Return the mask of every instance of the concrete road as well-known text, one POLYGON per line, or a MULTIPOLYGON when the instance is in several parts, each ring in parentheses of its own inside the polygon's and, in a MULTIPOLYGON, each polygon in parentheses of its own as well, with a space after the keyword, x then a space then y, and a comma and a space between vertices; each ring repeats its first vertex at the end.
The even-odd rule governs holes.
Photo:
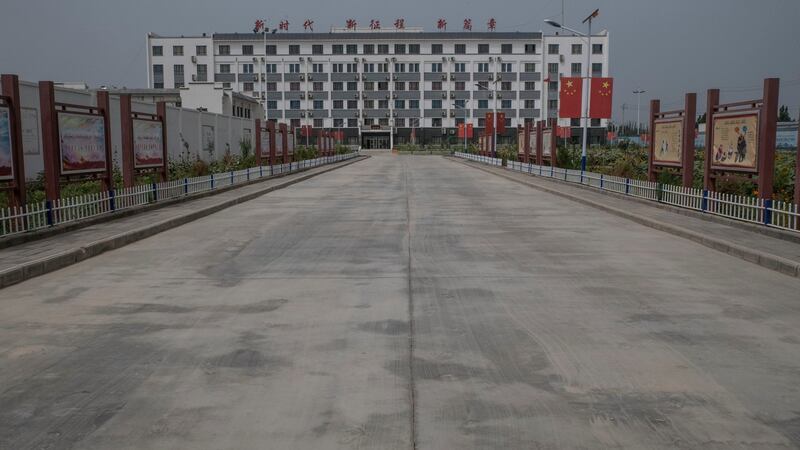
POLYGON ((800 281, 689 242, 438 157, 385 155, 349 166, 81 263, 0 291, 0 448, 163 449, 346 449, 797 448, 800 444, 800 281))

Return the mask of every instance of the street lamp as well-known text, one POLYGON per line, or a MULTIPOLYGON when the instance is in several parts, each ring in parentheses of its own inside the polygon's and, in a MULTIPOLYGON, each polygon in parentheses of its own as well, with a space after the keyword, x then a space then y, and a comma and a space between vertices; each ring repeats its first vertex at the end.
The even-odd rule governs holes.
POLYGON ((637 134, 641 134, 640 115, 640 96, 641 94, 646 92, 646 90, 638 89, 633 91, 633 93, 637 95, 637 134))
POLYGON ((494 92, 493 93, 494 100, 493 105, 493 120, 495 123, 491 125, 493 130, 492 153, 492 157, 496 159, 496 150, 497 128, 497 83, 499 80, 493 80, 494 89, 490 89, 481 85, 477 83, 474 85, 480 89, 494 92))
POLYGON ((588 95, 591 84, 591 54, 592 48, 591 41, 592 31, 591 33, 592 21, 599 13, 599 9, 595 9, 587 18, 582 21, 582 23, 588 23, 588 35, 565 26, 551 19, 546 19, 544 22, 551 26, 571 32, 587 39, 587 45, 586 82, 583 91, 584 114, 583 121, 581 165, 581 170, 586 171, 587 153, 588 127, 589 121, 589 99, 588 95))
POLYGON ((466 105, 470 102, 467 98, 464 101, 464 106, 460 106, 455 102, 452 104, 455 109, 462 109, 464 112, 464 152, 467 153, 467 122, 468 110, 466 105))

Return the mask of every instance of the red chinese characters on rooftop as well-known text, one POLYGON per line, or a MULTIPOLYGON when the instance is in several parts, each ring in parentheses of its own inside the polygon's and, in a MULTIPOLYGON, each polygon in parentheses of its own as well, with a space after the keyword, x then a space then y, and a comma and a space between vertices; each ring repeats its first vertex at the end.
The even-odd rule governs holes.
POLYGON ((405 22, 404 18, 399 18, 395 20, 394 25, 395 29, 401 30, 405 29, 405 22))
POLYGON ((279 29, 283 31, 288 31, 289 29, 289 21, 284 19, 285 20, 280 21, 279 24, 279 29))
POLYGON ((259 19, 255 21, 255 23, 253 31, 254 33, 258 33, 260 31, 264 30, 265 26, 265 22, 263 20, 259 19))
POLYGON ((495 31, 496 27, 496 21, 494 18, 490 18, 488 22, 487 23, 487 27, 489 31, 495 31))
POLYGON ((465 19, 464 20, 463 29, 466 31, 472 31, 472 19, 468 18, 467 18, 465 19))
POLYGON ((380 20, 374 19, 373 18, 370 22, 370 26, 369 26, 371 30, 377 30, 381 29, 381 27, 380 20))
POLYGON ((354 30, 357 28, 357 24, 356 20, 352 19, 347 19, 346 22, 346 28, 349 30, 354 30))
POLYGON ((447 24, 446 20, 442 18, 439 18, 437 22, 437 29, 442 30, 446 30, 447 24))
POLYGON ((313 32, 313 28, 314 22, 313 20, 307 19, 304 23, 304 30, 309 30, 313 32))

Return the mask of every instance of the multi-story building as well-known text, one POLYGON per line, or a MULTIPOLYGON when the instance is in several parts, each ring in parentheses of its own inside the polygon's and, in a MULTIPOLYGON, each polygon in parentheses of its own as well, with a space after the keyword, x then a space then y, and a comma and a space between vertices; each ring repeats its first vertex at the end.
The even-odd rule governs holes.
MULTIPOLYGON (((592 50, 586 49, 582 38, 570 36, 543 36, 541 32, 424 32, 420 29, 392 30, 333 30, 329 33, 216 34, 197 37, 167 37, 148 34, 148 85, 153 88, 184 88, 193 83, 213 83, 216 88, 228 89, 258 99, 265 109, 266 119, 289 123, 294 130, 303 125, 344 130, 349 143, 371 148, 388 148, 390 143, 407 142, 413 137, 418 143, 435 143, 454 139, 459 123, 472 123, 478 133, 485 127, 485 113, 495 111, 505 113, 507 132, 504 140, 515 139, 513 128, 526 122, 557 116, 558 75, 568 76, 585 69, 586 52, 591 51, 591 69, 594 75, 608 76, 608 33, 593 36, 592 50)), ((605 121, 593 121, 592 141, 604 138, 605 121)), ((579 120, 573 132, 580 136, 579 120)))

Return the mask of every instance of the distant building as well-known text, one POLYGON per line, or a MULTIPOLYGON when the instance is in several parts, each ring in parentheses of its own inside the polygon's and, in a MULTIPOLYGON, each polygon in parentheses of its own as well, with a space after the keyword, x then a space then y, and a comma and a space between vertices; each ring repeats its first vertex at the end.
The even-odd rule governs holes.
MULTIPOLYGON (((408 142, 412 136, 420 143, 435 143, 454 138, 458 123, 472 123, 479 133, 485 126, 485 114, 494 110, 506 113, 506 140, 515 139, 512 128, 527 122, 558 115, 558 75, 571 76, 586 70, 586 54, 590 51, 592 74, 608 77, 608 32, 602 32, 592 38, 592 49, 587 49, 583 38, 570 36, 543 36, 541 32, 424 32, 420 29, 370 31, 333 29, 330 33, 220 34, 186 37, 147 36, 147 65, 148 87, 158 89, 190 89, 188 95, 181 94, 184 106, 213 108, 217 103, 217 92, 229 90, 256 99, 264 107, 268 119, 289 123, 295 129, 302 125, 342 129, 351 143, 370 148, 389 148, 390 132, 395 143, 408 142)), ((595 142, 605 139, 606 120, 593 120, 590 138, 595 142)), ((580 136, 579 121, 561 120, 561 126, 574 125, 574 135, 580 136)))

